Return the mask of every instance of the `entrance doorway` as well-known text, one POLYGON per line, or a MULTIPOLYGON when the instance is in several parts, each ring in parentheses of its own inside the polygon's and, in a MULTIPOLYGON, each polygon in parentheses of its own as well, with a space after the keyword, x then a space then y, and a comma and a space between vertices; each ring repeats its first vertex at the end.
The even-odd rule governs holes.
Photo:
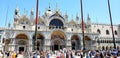
POLYGON ((64 33, 65 32, 59 31, 61 30, 57 30, 53 32, 51 36, 51 48, 52 46, 51 50, 55 51, 53 50, 59 50, 65 48, 66 44, 66 38, 65 40, 66 37, 64 33))
POLYGON ((75 42, 72 42, 72 50, 75 50, 75 42))
POLYGON ((19 51, 24 51, 24 47, 19 47, 19 51))
POLYGON ((26 34, 20 33, 22 34, 19 34, 17 35, 15 41, 16 39, 16 44, 15 49, 18 49, 15 51, 20 51, 18 52, 24 51, 22 52, 28 51, 26 50, 30 47, 27 47, 28 42, 29 44, 28 37, 26 34))
POLYGON ((59 45, 54 45, 54 50, 59 50, 59 45))

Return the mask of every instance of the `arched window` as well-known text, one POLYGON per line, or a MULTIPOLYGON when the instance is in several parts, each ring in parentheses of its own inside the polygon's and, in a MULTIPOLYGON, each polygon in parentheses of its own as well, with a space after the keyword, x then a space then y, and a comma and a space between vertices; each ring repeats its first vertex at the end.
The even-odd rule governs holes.
POLYGON ((105 43, 105 40, 103 40, 103 43, 105 43))
POLYGON ((73 29, 70 30, 73 31, 73 29))
POLYGON ((101 32, 98 28, 97 33, 101 34, 101 32))
POLYGON ((101 43, 101 42, 98 38, 97 43, 101 43))
POLYGON ((115 29, 115 35, 117 35, 117 31, 115 29))
POLYGON ((49 25, 50 26, 54 26, 59 27, 63 26, 63 22, 61 20, 57 19, 53 19, 53 21, 52 19, 49 25))
POLYGON ((107 29, 106 31, 106 35, 109 35, 109 31, 107 29))
POLYGON ((101 43, 104 43, 103 39, 102 41, 101 39, 101 43))

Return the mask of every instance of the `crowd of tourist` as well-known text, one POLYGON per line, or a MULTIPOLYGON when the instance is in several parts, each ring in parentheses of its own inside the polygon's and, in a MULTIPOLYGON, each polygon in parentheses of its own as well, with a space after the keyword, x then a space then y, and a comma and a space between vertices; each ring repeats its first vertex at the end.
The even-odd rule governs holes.
POLYGON ((30 52, 26 52, 20 51, 19 53, 13 52, 15 51, 4 52, 0 51, 0 58, 120 58, 120 50, 116 49, 110 50, 90 50, 84 51, 84 54, 82 50, 68 50, 64 48, 64 49, 57 50, 53 51, 49 50, 45 51, 40 51, 30 52))

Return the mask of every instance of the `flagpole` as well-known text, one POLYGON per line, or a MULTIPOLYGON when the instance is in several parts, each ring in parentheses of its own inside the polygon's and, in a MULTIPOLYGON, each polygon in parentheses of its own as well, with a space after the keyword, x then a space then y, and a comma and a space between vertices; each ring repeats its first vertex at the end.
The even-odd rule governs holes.
POLYGON ((82 24, 82 30, 83 42, 83 56, 85 53, 85 45, 84 32, 84 22, 83 15, 83 11, 82 0, 80 0, 81 8, 81 12, 82 24))
POLYGON ((112 32, 113 41, 114 49, 116 49, 115 39, 114 34, 113 28, 112 17, 111 13, 110 4, 109 0, 108 1, 108 6, 110 19, 111 26, 112 32))
POLYGON ((37 50, 37 31, 38 19, 38 4, 39 0, 37 0, 36 9, 36 18, 35 31, 35 35, 34 46, 34 50, 37 50))

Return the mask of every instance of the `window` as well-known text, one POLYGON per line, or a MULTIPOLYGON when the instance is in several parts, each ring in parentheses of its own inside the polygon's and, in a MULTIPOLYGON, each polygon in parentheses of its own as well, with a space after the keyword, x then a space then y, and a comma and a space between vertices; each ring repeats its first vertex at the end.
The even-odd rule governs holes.
POLYGON ((109 31, 107 29, 106 31, 106 35, 109 35, 109 31))
POLYGON ((73 29, 70 30, 73 31, 73 29))
POLYGON ((50 26, 55 26, 59 27, 63 26, 63 22, 61 20, 57 19, 53 19, 53 21, 52 19, 49 25, 50 26))
POLYGON ((15 14, 16 15, 19 13, 16 11, 15 14))
POLYGON ((40 27, 37 28, 40 29, 40 27))
POLYGON ((101 34, 101 32, 98 28, 97 33, 101 34))
POLYGON ((0 30, 1 33, 3 30, 0 30))
POLYGON ((100 43, 100 40, 98 38, 97 43, 100 43))
POLYGON ((117 35, 117 31, 115 29, 115 35, 117 35))
POLYGON ((25 26, 22 27, 25 29, 25 26))

